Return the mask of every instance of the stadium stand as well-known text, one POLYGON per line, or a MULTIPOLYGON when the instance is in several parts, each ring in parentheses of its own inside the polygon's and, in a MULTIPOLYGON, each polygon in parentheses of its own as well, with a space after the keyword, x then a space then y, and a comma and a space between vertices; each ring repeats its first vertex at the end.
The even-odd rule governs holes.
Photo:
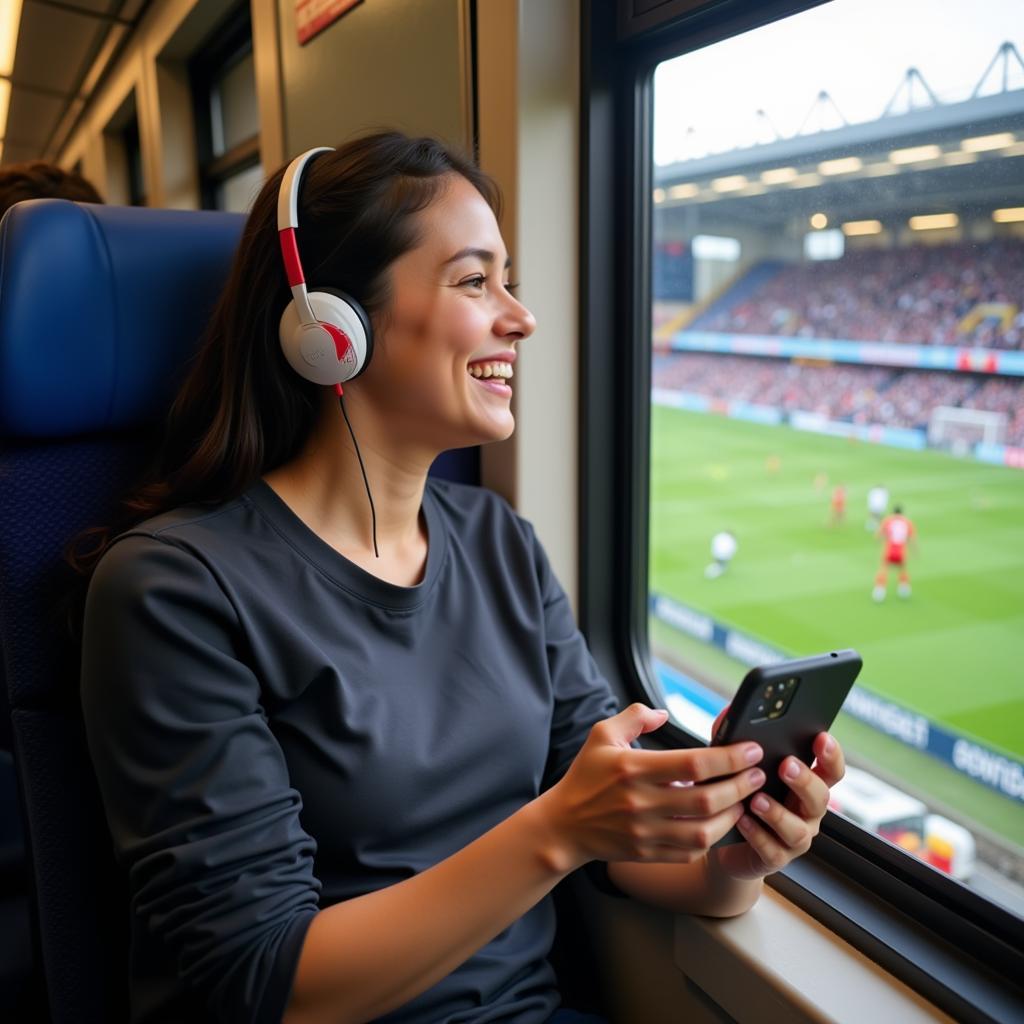
POLYGON ((1008 415, 1004 443, 1024 446, 1024 381, 986 377, 977 374, 930 371, 900 371, 879 367, 851 365, 817 365, 767 358, 688 353, 655 355, 653 366, 653 387, 689 393, 720 401, 737 401, 773 407, 787 412, 804 411, 854 423, 926 429, 933 410, 940 405, 995 411, 1008 415))
POLYGON ((880 393, 858 410, 852 419, 859 423, 879 423, 890 426, 926 428, 932 412, 938 406, 959 406, 978 389, 979 381, 975 375, 940 372, 912 371, 900 374, 880 393))
POLYGON ((978 389, 961 403, 962 407, 1004 413, 1007 417, 1005 441, 1009 445, 1024 446, 1024 380, 1014 380, 1003 378, 990 378, 982 383, 978 389))
POLYGON ((694 329, 735 333, 1009 349, 1024 349, 1024 240, 1008 238, 981 242, 852 252, 835 261, 818 261, 797 265, 757 265, 690 325, 694 329))

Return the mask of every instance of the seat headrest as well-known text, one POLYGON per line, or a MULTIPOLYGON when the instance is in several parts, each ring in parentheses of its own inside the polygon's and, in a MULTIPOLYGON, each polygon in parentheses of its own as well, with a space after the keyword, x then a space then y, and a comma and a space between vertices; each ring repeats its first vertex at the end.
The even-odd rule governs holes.
POLYGON ((51 438, 128 429, 163 417, 187 359, 193 354, 227 275, 246 219, 240 214, 183 211, 81 204, 54 198, 15 203, 0 220, 0 437, 51 438))

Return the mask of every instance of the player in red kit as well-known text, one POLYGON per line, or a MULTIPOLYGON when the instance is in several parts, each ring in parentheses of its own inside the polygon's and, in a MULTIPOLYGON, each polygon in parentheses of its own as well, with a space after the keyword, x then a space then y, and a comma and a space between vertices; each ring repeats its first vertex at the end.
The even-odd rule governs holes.
POLYGON ((892 514, 883 519, 875 535, 884 538, 885 545, 881 565, 877 574, 872 594, 873 599, 877 602, 884 600, 887 591, 888 571, 891 566, 899 569, 898 593, 901 598, 909 598, 911 591, 909 576, 906 566, 907 549, 915 537, 915 528, 911 520, 902 514, 901 506, 895 505, 892 514))
POLYGON ((846 500, 846 488, 844 483, 838 483, 833 490, 831 498, 831 514, 830 525, 835 526, 841 525, 845 518, 846 500))

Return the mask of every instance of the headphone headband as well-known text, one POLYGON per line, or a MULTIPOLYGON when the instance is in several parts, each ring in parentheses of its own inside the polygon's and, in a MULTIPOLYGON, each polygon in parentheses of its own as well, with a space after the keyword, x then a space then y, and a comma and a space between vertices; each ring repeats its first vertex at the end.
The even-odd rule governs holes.
POLYGON ((289 228, 295 229, 298 225, 298 196, 300 180, 305 167, 312 157, 320 153, 334 151, 329 147, 315 147, 301 154, 291 162, 284 174, 278 196, 277 219, 279 232, 289 228))
POLYGON ((317 324, 317 318, 309 302, 304 272, 301 264, 295 232, 298 226, 298 203, 299 187, 305 166, 317 154, 334 151, 328 147, 318 147, 309 150, 295 158, 285 171, 278 196, 277 217, 279 240, 287 278, 301 324, 317 324))

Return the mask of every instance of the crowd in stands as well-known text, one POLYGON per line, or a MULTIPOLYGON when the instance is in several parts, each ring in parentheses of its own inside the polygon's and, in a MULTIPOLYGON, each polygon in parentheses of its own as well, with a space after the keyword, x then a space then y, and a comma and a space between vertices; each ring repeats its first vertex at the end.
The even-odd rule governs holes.
POLYGON ((815 261, 785 267, 745 298, 722 310, 720 302, 692 325, 696 328, 720 332, 1005 349, 1024 349, 1024 239, 1005 238, 985 242, 856 251, 833 261, 815 261), (988 315, 977 315, 984 303, 988 315))
POLYGON ((984 381, 971 395, 960 404, 967 408, 1000 412, 1007 416, 1005 443, 1024 447, 1024 379, 1013 380, 1003 377, 994 377, 984 381))
POLYGON ((888 386, 895 374, 889 369, 851 365, 820 367, 754 357, 689 354, 656 357, 654 386, 690 392, 725 401, 741 401, 783 409, 816 412, 833 419, 850 418, 874 401, 880 391, 888 386))
POLYGON ((856 410, 852 421, 863 424, 878 423, 894 426, 927 428, 932 410, 940 406, 959 406, 978 389, 978 382, 974 375, 936 371, 909 371, 898 374, 885 388, 856 410))
POLYGON ((1008 416, 1004 441, 1009 445, 1024 446, 1024 380, 985 378, 975 374, 913 370, 905 371, 851 364, 829 365, 805 364, 770 358, 690 353, 654 355, 653 387, 693 393, 718 401, 740 401, 782 409, 818 413, 830 419, 865 424, 926 429, 933 410, 940 405, 1000 411, 1008 416))

